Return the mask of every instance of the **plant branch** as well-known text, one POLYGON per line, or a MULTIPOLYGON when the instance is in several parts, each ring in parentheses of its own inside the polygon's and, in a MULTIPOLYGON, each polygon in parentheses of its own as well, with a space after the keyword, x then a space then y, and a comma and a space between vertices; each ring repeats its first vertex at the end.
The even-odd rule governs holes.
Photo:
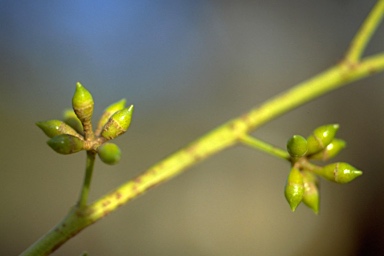
POLYGON ((367 58, 356 67, 352 68, 348 65, 340 64, 302 83, 245 114, 224 124, 186 147, 178 151, 152 167, 140 176, 122 185, 121 187, 90 205, 92 209, 92 218, 97 219, 101 218, 115 209, 157 185, 167 180, 184 171, 189 167, 212 155, 237 143, 239 139, 252 130, 281 115, 311 100, 351 82, 384 70, 384 53, 373 57, 367 58))
POLYGON ((345 60, 353 64, 359 61, 367 45, 375 31, 379 25, 384 15, 384 0, 379 0, 371 11, 367 18, 356 34, 351 43, 346 55, 345 60))
POLYGON ((86 168, 84 180, 77 206, 81 208, 86 206, 87 204, 91 181, 94 167, 95 157, 96 153, 89 151, 87 151, 86 164, 86 168))
POLYGON ((290 156, 287 151, 281 149, 273 146, 270 144, 255 138, 247 134, 245 134, 239 138, 240 141, 246 145, 251 146, 249 147, 255 148, 273 156, 275 156, 282 159, 290 161, 290 156))
POLYGON ((359 32, 345 59, 340 63, 316 76, 269 100, 239 117, 226 123, 156 164, 139 176, 127 182, 115 190, 91 204, 82 208, 74 207, 61 222, 38 241, 25 251, 22 255, 48 255, 83 229, 99 220, 128 202, 156 186, 187 170, 187 168, 239 142, 247 133, 289 111, 327 93, 354 81, 367 77, 384 70, 384 53, 378 54, 359 61, 361 54, 383 15, 384 9, 384 0, 380 0, 376 5, 359 32), (351 66, 351 61, 357 62, 351 66))

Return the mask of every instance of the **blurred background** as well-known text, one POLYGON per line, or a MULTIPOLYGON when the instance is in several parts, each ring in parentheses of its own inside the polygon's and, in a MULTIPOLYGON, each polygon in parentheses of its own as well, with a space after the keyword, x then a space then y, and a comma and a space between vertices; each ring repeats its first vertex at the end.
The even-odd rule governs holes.
MULTIPOLYGON (((2 146, 0 150, 0 255, 17 255, 60 221, 77 199, 84 172, 85 153, 66 156, 58 155, 46 145, 47 138, 35 125, 36 121, 60 119, 64 109, 70 107, 77 80, 93 93, 96 120, 106 106, 122 98, 135 105, 133 123, 128 133, 116 140, 123 152, 123 158, 119 165, 110 167, 97 160, 91 192, 92 201, 142 172, 161 159, 224 122, 245 112, 262 102, 340 61, 356 31, 376 1, 343 0, 307 1, 28 1, 6 1, 0 1, 0 138, 2 146)), ((364 175, 346 186, 321 181, 321 207, 319 217, 302 205, 292 214, 283 193, 289 166, 286 162, 242 146, 233 147, 199 164, 180 176, 154 189, 83 231, 58 250, 54 255, 78 255, 87 250, 91 256, 106 255, 384 255, 384 193, 383 184, 384 106, 383 74, 359 81, 297 109, 265 125, 252 134, 284 149, 287 138, 294 134, 306 136, 318 125, 336 122, 341 125, 338 136, 346 140, 349 145, 336 159, 348 162, 364 171, 364 175)), ((366 55, 384 51, 384 34, 382 25, 367 49, 366 55)))

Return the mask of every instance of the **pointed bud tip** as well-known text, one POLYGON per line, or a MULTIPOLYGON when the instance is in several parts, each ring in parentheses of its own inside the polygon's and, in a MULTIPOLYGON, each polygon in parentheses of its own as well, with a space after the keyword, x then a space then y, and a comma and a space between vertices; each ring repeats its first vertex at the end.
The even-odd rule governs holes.
POLYGON ((362 175, 364 173, 360 170, 352 170, 353 175, 356 177, 358 177, 362 175))
POLYGON ((294 212, 299 205, 302 201, 302 196, 297 195, 293 197, 289 197, 287 194, 286 197, 287 201, 290 206, 292 212, 294 212))
POLYGON ((130 125, 132 117, 133 111, 133 106, 132 104, 129 108, 125 108, 121 110, 118 111, 111 116, 108 121, 103 128, 101 132, 101 136, 109 140, 113 139, 122 134, 126 132, 130 125))
POLYGON ((123 99, 112 104, 105 109, 106 112, 115 112, 120 110, 124 108, 126 103, 126 99, 123 98, 123 99))
POLYGON ((339 166, 340 171, 339 174, 336 179, 338 183, 348 183, 354 180, 363 174, 364 173, 360 170, 354 169, 354 167, 350 165, 345 163, 341 163, 339 166))
POLYGON ((76 85, 76 89, 72 99, 72 106, 78 118, 83 122, 89 121, 91 118, 93 113, 94 103, 93 98, 90 92, 78 82, 76 85))
POLYGON ((117 102, 120 104, 125 105, 126 104, 126 100, 127 99, 123 98, 119 101, 117 102))
POLYGON ((46 127, 45 123, 47 122, 41 121, 37 122, 34 124, 41 129, 48 137, 50 137, 46 132, 45 127, 46 127))
POLYGON ((73 98, 73 103, 76 104, 85 104, 82 102, 87 101, 92 101, 93 103, 93 99, 91 93, 83 86, 78 82, 76 85, 76 89, 73 98))
POLYGON ((129 111, 133 111, 134 109, 134 105, 130 105, 129 109, 128 107, 129 111))
POLYGON ((112 116, 113 120, 114 118, 124 130, 128 129, 128 128, 130 124, 133 111, 134 108, 132 104, 129 108, 125 108, 117 112, 113 115, 112 116))
POLYGON ((317 215, 319 215, 319 210, 317 209, 312 209, 313 212, 317 215))

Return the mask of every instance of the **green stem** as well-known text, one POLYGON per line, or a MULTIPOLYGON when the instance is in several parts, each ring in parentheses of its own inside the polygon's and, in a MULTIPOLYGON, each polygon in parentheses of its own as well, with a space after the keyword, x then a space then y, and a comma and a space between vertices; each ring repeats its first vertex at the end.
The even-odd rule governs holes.
POLYGON ((96 153, 91 151, 87 151, 86 166, 86 170, 82 188, 80 196, 77 205, 80 208, 86 207, 89 194, 90 186, 94 167, 95 157, 96 153))
POLYGON ((309 171, 313 173, 319 174, 319 172, 321 172, 323 168, 322 166, 319 166, 310 162, 309 162, 306 158, 305 161, 301 161, 300 164, 301 167, 308 171, 309 171))
POLYGON ((273 146, 272 145, 255 138, 247 134, 245 134, 239 138, 241 142, 253 148, 259 149, 260 150, 273 156, 275 156, 282 159, 290 161, 290 156, 287 151, 281 149, 273 146))
POLYGON ((373 34, 379 25, 383 18, 384 8, 384 0, 379 0, 371 11, 367 18, 356 34, 351 43, 346 55, 346 60, 352 64, 356 63, 361 57, 365 49, 373 34))

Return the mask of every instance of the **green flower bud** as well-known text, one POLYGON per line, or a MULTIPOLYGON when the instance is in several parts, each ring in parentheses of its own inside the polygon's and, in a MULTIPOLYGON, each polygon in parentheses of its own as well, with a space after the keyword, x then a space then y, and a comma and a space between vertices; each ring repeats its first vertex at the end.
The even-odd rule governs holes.
POLYGON ((77 116, 83 124, 90 121, 93 113, 94 103, 92 96, 89 91, 78 82, 76 85, 76 89, 74 95, 72 99, 72 105, 75 112, 77 116))
POLYGON ((126 132, 130 125, 133 112, 134 108, 132 104, 129 108, 125 108, 121 110, 118 111, 111 116, 108 121, 103 128, 101 134, 101 136, 108 140, 109 140, 113 139, 122 134, 126 132))
POLYGON ((331 181, 338 183, 347 183, 362 175, 362 171, 358 170, 354 167, 344 162, 339 162, 331 164, 330 164, 318 170, 314 170, 315 173, 324 178, 331 181))
POLYGON ((319 210, 319 201, 320 203, 319 196, 318 181, 316 175, 312 173, 307 171, 302 171, 304 188, 303 202, 317 214, 318 214, 319 210))
POLYGON ((58 153, 63 154, 68 154, 75 153, 84 149, 84 141, 74 136, 66 134, 62 134, 54 137, 47 141, 48 145, 54 150, 58 153))
POLYGON ((51 138, 61 134, 67 134, 72 135, 81 139, 82 137, 71 127, 62 121, 58 120, 51 120, 47 121, 37 122, 36 125, 43 130, 43 131, 47 136, 51 138))
POLYGON ((340 139, 334 138, 331 143, 327 145, 325 149, 321 150, 321 151, 310 156, 310 159, 316 160, 320 160, 325 161, 330 159, 337 155, 346 145, 346 143, 345 141, 340 139))
POLYGON ((301 202, 303 198, 304 192, 304 191, 303 177, 299 169, 293 168, 292 168, 288 177, 285 189, 285 196, 290 206, 292 211, 294 211, 301 202))
POLYGON ((123 99, 107 107, 104 112, 102 116, 99 121, 97 130, 95 133, 98 135, 101 131, 101 130, 107 122, 112 115, 118 111, 124 109, 126 101, 127 100, 123 99))
POLYGON ((307 140, 303 137, 299 135, 294 135, 288 140, 287 145, 287 150, 290 155, 295 158, 304 156, 306 153, 308 149, 307 144, 307 140))
POLYGON ((83 134, 83 126, 81 122, 78 118, 73 109, 68 109, 64 111, 64 122, 70 126, 74 129, 80 134, 83 134))
POLYGON ((110 165, 117 164, 119 161, 121 157, 121 152, 119 148, 116 144, 112 143, 103 143, 97 150, 98 154, 101 160, 105 163, 110 165))
POLYGON ((311 135, 307 138, 308 146, 308 150, 307 155, 310 155, 318 152, 324 149, 333 140, 336 133, 339 128, 339 124, 332 124, 328 125, 324 125, 319 127, 315 129, 311 135))

